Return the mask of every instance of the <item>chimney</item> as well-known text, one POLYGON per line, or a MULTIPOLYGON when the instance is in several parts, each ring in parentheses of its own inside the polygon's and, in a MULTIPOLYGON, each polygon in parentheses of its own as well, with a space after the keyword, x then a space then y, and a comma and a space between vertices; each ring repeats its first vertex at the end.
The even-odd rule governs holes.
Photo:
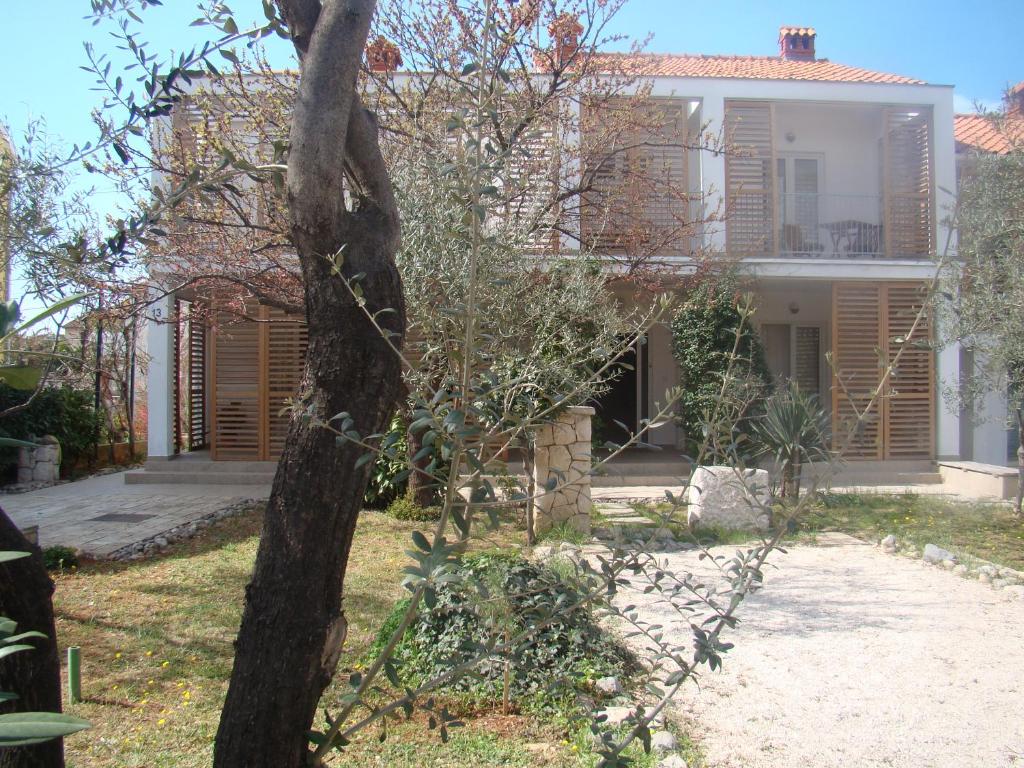
POLYGON ((561 65, 568 61, 578 50, 580 36, 584 29, 575 14, 563 12, 549 25, 548 30, 554 47, 556 64, 561 65))
POLYGON ((782 26, 779 31, 780 58, 792 61, 815 61, 815 45, 816 31, 810 27, 792 27, 782 26))
POLYGON ((1023 81, 1008 89, 1004 97, 1004 103, 1007 114, 1018 117, 1024 117, 1024 81, 1023 81))
POLYGON ((382 36, 378 36, 366 49, 367 63, 372 72, 387 72, 396 70, 403 62, 399 47, 382 36))

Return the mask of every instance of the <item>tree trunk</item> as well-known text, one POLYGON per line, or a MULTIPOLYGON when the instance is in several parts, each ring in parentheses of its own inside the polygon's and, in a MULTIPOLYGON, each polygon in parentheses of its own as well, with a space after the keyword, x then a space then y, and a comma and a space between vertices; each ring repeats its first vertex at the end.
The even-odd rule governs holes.
MULTIPOLYGON (((39 638, 29 641, 36 650, 17 653, 0 660, 0 690, 18 694, 20 699, 0 705, 0 712, 61 711, 61 687, 60 664, 51 598, 55 587, 47 572, 39 548, 29 543, 12 521, 0 509, 0 551, 29 551, 33 555, 0 565, 0 614, 17 622, 17 632, 38 631, 46 635, 46 640, 39 638)), ((63 740, 59 739, 42 744, 18 748, 0 749, 0 768, 64 768, 63 740)))
POLYGON ((292 120, 287 182, 291 235, 302 268, 309 339, 304 375, 298 398, 303 405, 292 418, 285 447, 277 469, 236 646, 235 662, 215 744, 215 768, 299 768, 308 764, 310 731, 321 695, 333 677, 348 627, 341 607, 345 571, 371 463, 354 466, 365 449, 340 439, 317 423, 347 412, 361 436, 384 431, 401 388, 401 364, 342 280, 357 281, 364 305, 400 346, 405 325, 401 283, 394 259, 399 237, 397 209, 377 141, 376 121, 360 104, 355 85, 375 4, 372 0, 340 0, 322 5, 311 0, 278 0, 301 60, 301 77, 292 120))
POLYGON ((426 431, 424 428, 417 431, 407 430, 408 459, 413 470, 408 479, 408 497, 420 507, 429 507, 437 501, 437 482, 423 472, 430 463, 430 457, 425 457, 417 460, 413 459, 423 446, 422 438, 426 431))
POLYGON ((1017 495, 1015 501, 1015 512, 1018 517, 1024 517, 1024 412, 1019 407, 1016 411, 1018 434, 1018 447, 1017 451, 1018 465, 1018 486, 1017 495))

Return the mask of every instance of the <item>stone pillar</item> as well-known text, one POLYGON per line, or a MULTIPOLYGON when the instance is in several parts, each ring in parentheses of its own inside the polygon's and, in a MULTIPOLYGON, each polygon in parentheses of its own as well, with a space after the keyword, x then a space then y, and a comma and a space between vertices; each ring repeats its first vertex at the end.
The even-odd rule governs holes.
POLYGON ((40 445, 34 448, 19 448, 17 480, 19 484, 41 484, 52 485, 59 481, 61 456, 59 444, 56 438, 49 436, 40 439, 40 445))
POLYGON ((591 459, 591 419, 595 412, 592 407, 574 406, 563 410, 552 423, 538 428, 534 434, 535 448, 534 480, 538 496, 534 503, 534 534, 540 534, 557 525, 567 523, 582 532, 589 533, 591 525, 590 516, 591 504, 590 481, 591 459), (554 483, 554 491, 545 491, 549 483, 554 483))

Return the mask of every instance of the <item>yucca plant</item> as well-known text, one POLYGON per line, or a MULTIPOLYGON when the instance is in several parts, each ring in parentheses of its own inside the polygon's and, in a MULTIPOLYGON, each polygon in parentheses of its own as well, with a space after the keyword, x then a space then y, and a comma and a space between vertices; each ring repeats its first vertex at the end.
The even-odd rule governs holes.
POLYGON ((796 382, 791 381, 784 387, 780 388, 765 401, 764 414, 752 421, 752 434, 758 455, 770 457, 782 467, 782 486, 784 498, 796 501, 799 495, 801 469, 803 464, 830 460, 830 431, 828 415, 820 404, 817 396, 802 392, 796 382))

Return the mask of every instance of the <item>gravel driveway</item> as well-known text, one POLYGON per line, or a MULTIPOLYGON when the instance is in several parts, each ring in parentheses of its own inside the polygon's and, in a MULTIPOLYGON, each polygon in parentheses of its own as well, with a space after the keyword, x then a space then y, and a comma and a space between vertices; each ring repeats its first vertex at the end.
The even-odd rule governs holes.
MULTIPOLYGON (((974 768, 1024 767, 1024 601, 1013 601, 987 586, 922 563, 891 555, 848 537, 833 535, 813 546, 804 544, 773 555, 764 588, 750 597, 740 609, 741 627, 725 638, 737 644, 724 658, 724 671, 704 674, 698 687, 687 687, 674 713, 688 725, 705 752, 709 768, 864 768, 874 766, 974 768)), ((671 570, 704 570, 692 553, 666 554, 671 570)), ((646 619, 672 626, 675 614, 649 602, 643 610, 646 619)), ((625 599, 638 604, 650 599, 633 593, 625 599)))

